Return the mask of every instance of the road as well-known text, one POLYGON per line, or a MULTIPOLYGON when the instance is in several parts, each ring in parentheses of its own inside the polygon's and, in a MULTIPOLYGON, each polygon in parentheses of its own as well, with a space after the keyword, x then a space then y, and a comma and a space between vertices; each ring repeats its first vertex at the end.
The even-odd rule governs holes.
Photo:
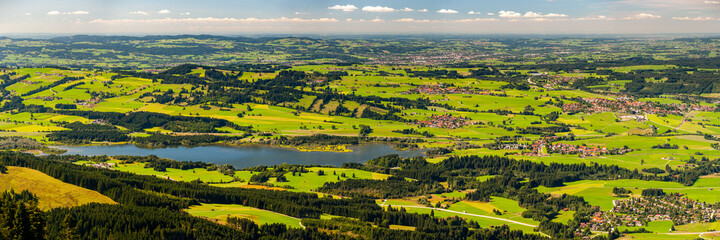
POLYGON ((702 236, 705 234, 720 234, 720 231, 712 231, 708 232, 685 232, 667 233, 663 233, 661 234, 670 235, 697 235, 701 238, 706 239, 717 239, 715 238, 706 238, 702 236))
POLYGON ((521 225, 535 228, 538 225, 534 225, 526 223, 511 220, 502 218, 488 216, 484 215, 474 214, 463 212, 456 211, 445 209, 420 206, 413 206, 399 205, 395 207, 411 208, 430 209, 436 211, 441 211, 453 213, 457 214, 470 216, 484 218, 492 219, 521 225))

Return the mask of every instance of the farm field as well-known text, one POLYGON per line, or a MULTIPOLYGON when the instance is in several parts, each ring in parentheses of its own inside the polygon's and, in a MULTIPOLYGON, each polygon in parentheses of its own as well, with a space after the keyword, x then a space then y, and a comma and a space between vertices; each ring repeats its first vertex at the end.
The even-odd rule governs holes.
POLYGON ((616 187, 626 188, 633 192, 633 196, 639 196, 641 191, 644 189, 652 188, 663 189, 664 191, 681 193, 689 198, 704 202, 713 203, 720 202, 718 188, 720 184, 716 179, 708 178, 713 180, 698 181, 695 185, 685 187, 681 184, 677 183, 650 181, 630 180, 598 181, 585 180, 576 182, 565 183, 566 186, 552 188, 538 187, 538 191, 548 193, 555 195, 567 194, 581 196, 592 205, 599 206, 604 210, 609 210, 613 208, 613 200, 624 199, 615 197, 611 190, 616 187))
POLYGON ((264 224, 281 223, 293 228, 301 228, 300 219, 260 209, 240 205, 224 204, 204 204, 199 206, 193 206, 186 210, 189 214, 210 219, 219 222, 225 222, 228 217, 246 218, 251 220, 260 225, 264 224))
MULTIPOLYGON (((416 37, 398 39, 283 37, 253 38, 186 35, 133 37, 92 36, 40 39, 0 38, 0 172, 0 190, 28 190, 39 199, 39 206, 54 225, 46 225, 50 234, 96 233, 111 240, 117 234, 140 238, 160 233, 185 238, 201 238, 196 234, 254 239, 277 238, 297 239, 354 237, 372 239, 443 239, 449 236, 459 239, 615 239, 712 239, 720 218, 720 89, 717 61, 719 41, 715 38, 659 39, 527 38, 439 39, 416 37), (148 228, 133 236, 109 221, 109 214, 134 216, 115 219, 123 224, 148 228), (104 156, 114 147, 135 156, 104 156), (253 147, 253 153, 223 151, 241 146, 253 147), (241 218, 237 224, 229 224, 228 217, 241 218), (87 223, 103 222, 92 229, 87 223), (181 154, 163 155, 163 150, 181 154)), ((13 195, 2 201, 32 201, 32 197, 13 195)), ((295 21, 299 19, 279 18, 272 21, 295 21)))

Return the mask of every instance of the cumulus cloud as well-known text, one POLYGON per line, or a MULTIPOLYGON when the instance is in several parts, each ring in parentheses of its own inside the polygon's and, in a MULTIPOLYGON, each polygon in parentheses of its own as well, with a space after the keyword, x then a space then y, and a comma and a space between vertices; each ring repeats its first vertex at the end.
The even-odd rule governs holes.
POLYGON ((640 20, 653 19, 657 19, 661 18, 661 16, 649 13, 640 13, 630 17, 626 17, 625 19, 630 20, 640 20))
POLYGON ((568 15, 564 14, 549 13, 549 14, 544 15, 544 17, 568 17, 568 15))
POLYGON ((403 18, 402 19, 392 20, 394 21, 399 22, 403 22, 420 23, 426 23, 431 21, 429 20, 418 20, 410 18, 403 18))
POLYGON ((132 11, 134 12, 129 12, 129 14, 138 15, 149 15, 149 13, 144 11, 132 11))
POLYGON ((495 18, 476 18, 472 19, 466 19, 456 20, 455 22, 467 23, 470 22, 490 22, 499 21, 499 19, 495 18))
POLYGON ((191 13, 189 12, 182 12, 184 13, 180 13, 180 15, 191 15, 191 13))
POLYGON ((537 12, 530 11, 526 12, 523 14, 519 12, 511 11, 500 11, 499 13, 498 11, 498 16, 502 18, 555 18, 568 17, 568 15, 555 13, 544 14, 537 12))
POLYGON ((522 14, 517 12, 511 11, 499 11, 498 14, 499 17, 506 18, 517 18, 522 17, 522 14))
POLYGON ((605 20, 610 21, 615 20, 614 18, 610 18, 606 16, 602 15, 599 15, 595 17, 590 17, 576 18, 572 19, 574 20, 583 21, 600 20, 605 20))
POLYGON ((86 15, 90 13, 87 11, 82 11, 64 12, 60 12, 56 10, 55 10, 45 13, 48 15, 82 15, 86 15))
POLYGON ((160 10, 156 13, 161 14, 167 14, 171 13, 171 11, 167 9, 164 9, 160 10))
POLYGON ((437 13, 448 14, 454 14, 458 13, 458 11, 450 9, 440 9, 442 10, 438 10, 437 13))
POLYGON ((469 11, 468 14, 472 15, 477 14, 481 14, 481 12, 469 11))
POLYGON ((31 13, 26 13, 23 15, 27 16, 31 16, 33 14, 31 13))
POLYGON ((419 10, 417 11, 419 12, 428 12, 428 9, 421 9, 419 10))
POLYGON ((319 18, 313 19, 291 18, 282 17, 280 18, 267 18, 263 19, 257 18, 220 18, 208 17, 206 18, 172 18, 150 19, 113 19, 109 20, 103 19, 97 19, 90 21, 90 23, 101 24, 157 24, 180 23, 191 23, 195 24, 212 23, 275 23, 279 22, 296 23, 325 23, 340 22, 334 18, 319 18))
POLYGON ((494 13, 487 13, 488 16, 493 16, 496 14, 494 13))
POLYGON ((707 0, 703 2, 706 4, 720 4, 720 1, 712 0, 707 0))
POLYGON ((538 18, 543 17, 543 15, 539 13, 533 12, 526 12, 523 16, 523 17, 530 18, 538 18))
POLYGON ((415 10, 407 7, 404 8, 397 11, 410 12, 414 11, 415 10))
POLYGON ((715 20, 715 18, 709 17, 674 17, 671 19, 675 20, 692 21, 710 21, 715 20))
POLYGON ((361 19, 357 19, 357 20, 350 18, 348 18, 344 21, 349 22, 367 23, 381 23, 385 22, 385 20, 380 18, 376 18, 371 20, 361 19))
POLYGON ((389 7, 379 6, 366 6, 362 8, 362 11, 371 12, 393 12, 396 10, 394 9, 389 7))
POLYGON ((328 8, 328 9, 333 10, 340 10, 344 12, 351 12, 359 9, 354 5, 347 4, 349 5, 337 5, 329 7, 328 8))

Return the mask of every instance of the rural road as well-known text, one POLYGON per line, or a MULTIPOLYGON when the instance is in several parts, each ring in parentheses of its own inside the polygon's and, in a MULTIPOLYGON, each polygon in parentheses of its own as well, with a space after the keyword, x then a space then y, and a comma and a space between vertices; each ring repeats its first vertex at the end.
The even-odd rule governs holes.
POLYGON ((706 239, 716 239, 714 238, 706 238, 702 236, 705 234, 711 234, 720 233, 720 231, 712 231, 710 232, 687 232, 669 233, 662 233, 660 234, 671 235, 697 235, 701 238, 706 239))
POLYGON ((439 208, 435 208, 419 206, 398 205, 397 207, 412 208, 429 209, 437 211, 442 211, 447 212, 464 215, 478 217, 492 219, 521 225, 535 228, 538 225, 527 224, 529 223, 524 223, 507 219, 482 215, 468 213, 450 210, 439 208))

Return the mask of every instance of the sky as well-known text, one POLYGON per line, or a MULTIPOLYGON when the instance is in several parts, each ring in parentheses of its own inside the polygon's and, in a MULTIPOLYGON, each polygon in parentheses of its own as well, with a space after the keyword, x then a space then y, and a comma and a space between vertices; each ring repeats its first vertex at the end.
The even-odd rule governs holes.
POLYGON ((146 35, 151 34, 378 34, 617 34, 720 33, 720 0, 440 0, 395 0, 389 1, 361 0, 330 1, 326 0, 165 0, 0 0, 0 35, 21 34, 95 34, 99 35, 118 34, 146 35))

